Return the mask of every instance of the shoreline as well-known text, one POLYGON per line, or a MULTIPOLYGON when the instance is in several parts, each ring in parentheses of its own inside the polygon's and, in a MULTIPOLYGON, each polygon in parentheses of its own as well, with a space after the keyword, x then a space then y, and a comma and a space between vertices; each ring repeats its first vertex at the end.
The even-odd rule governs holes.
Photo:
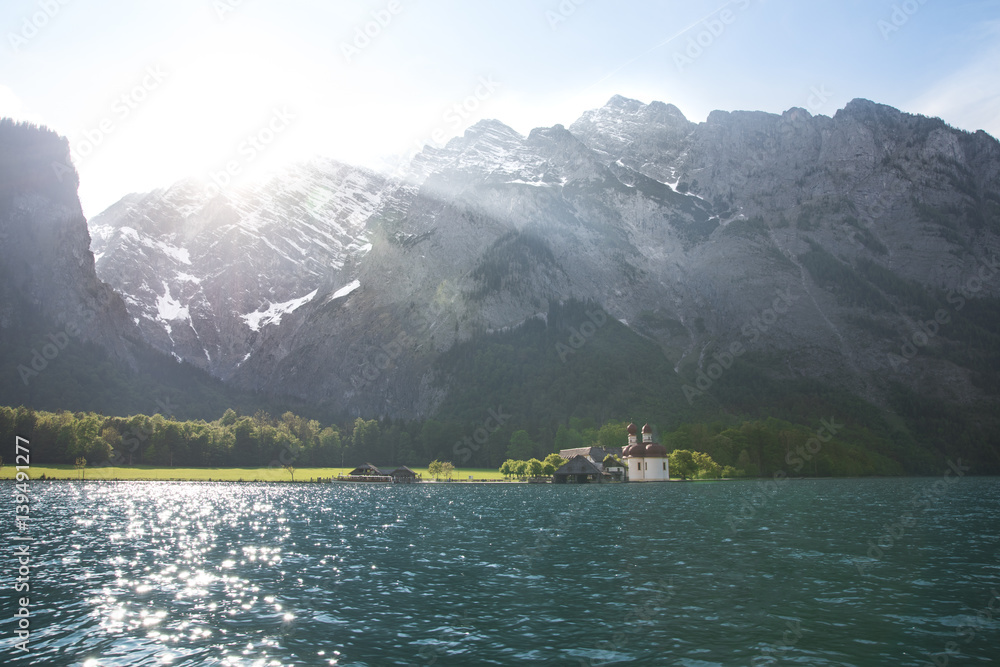
MULTIPOLYGON (((30 475, 31 481, 106 482, 128 482, 132 481, 155 482, 252 483, 383 485, 387 486, 464 484, 469 485, 556 485, 551 478, 521 479, 504 478, 500 473, 481 469, 469 471, 474 478, 470 480, 467 473, 456 475, 451 479, 422 479, 411 482, 396 482, 338 479, 337 474, 345 474, 346 469, 310 468, 297 469, 294 481, 285 470, 264 468, 167 468, 143 467, 87 468, 82 472, 71 465, 64 464, 49 466, 31 466, 30 475)), ((589 483, 595 486, 606 484, 658 485, 663 483, 772 482, 772 477, 757 477, 698 479, 671 479, 664 482, 615 482, 589 483)), ((810 477, 785 478, 784 481, 856 479, 893 479, 904 478, 921 479, 934 476, 810 477)), ((15 466, 4 465, 0 470, 0 481, 16 479, 15 466)), ((574 483, 566 486, 580 486, 574 483)))

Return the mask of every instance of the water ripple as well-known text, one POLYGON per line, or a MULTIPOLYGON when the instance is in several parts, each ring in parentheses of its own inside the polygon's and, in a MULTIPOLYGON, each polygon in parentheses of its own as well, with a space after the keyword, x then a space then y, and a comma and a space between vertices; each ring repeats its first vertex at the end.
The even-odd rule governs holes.
MULTIPOLYGON (((793 663, 817 665, 921 665, 959 641, 960 657, 983 663, 1000 654, 1000 621, 984 613, 1000 583, 1000 481, 964 478, 902 528, 897 523, 932 480, 796 480, 761 498, 757 482, 584 487, 436 485, 417 486, 128 482, 32 482, 33 505, 31 665, 265 665, 560 664, 711 665, 793 663), (734 533, 730 519, 756 493, 758 504, 734 533)), ((4 513, 0 533, 12 538, 12 519, 4 513)), ((7 644, 1 663, 17 664, 7 644)), ((10 594, 4 598, 4 618, 10 619, 10 594)), ((0 624, 11 637, 12 622, 0 624)))

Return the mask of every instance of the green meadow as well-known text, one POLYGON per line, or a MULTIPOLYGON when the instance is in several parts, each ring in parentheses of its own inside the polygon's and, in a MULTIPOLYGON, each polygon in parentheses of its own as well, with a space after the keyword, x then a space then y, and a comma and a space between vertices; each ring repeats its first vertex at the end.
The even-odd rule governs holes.
MULTIPOLYGON (((149 466, 107 467, 88 467, 81 471, 72 465, 50 465, 46 466, 31 466, 29 472, 30 479, 40 479, 43 475, 47 479, 127 480, 196 481, 227 481, 288 482, 293 480, 291 474, 283 468, 176 468, 149 466)), ((307 482, 311 480, 335 478, 339 475, 349 473, 353 468, 295 468, 294 473, 294 482, 307 482)), ((484 469, 456 469, 450 478, 454 481, 468 481, 470 475, 476 480, 503 480, 504 476, 496 470, 484 469)), ((16 467, 5 464, 0 470, 0 479, 14 479, 16 474, 16 467)), ((414 468, 423 480, 432 480, 426 468, 414 468)))

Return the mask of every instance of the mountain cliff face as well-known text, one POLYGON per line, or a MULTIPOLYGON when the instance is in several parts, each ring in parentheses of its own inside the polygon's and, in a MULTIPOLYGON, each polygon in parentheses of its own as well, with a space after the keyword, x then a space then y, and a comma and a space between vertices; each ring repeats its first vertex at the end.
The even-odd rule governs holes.
MULTIPOLYGON (((227 193, 208 200, 185 182, 163 192, 130 196, 92 221, 98 274, 121 291, 146 340, 243 388, 291 395, 359 415, 409 417, 434 415, 455 396, 475 389, 475 379, 455 377, 446 354, 531 322, 546 322, 561 304, 583 302, 615 325, 604 330, 652 343, 665 360, 661 383, 672 392, 663 411, 679 413, 708 399, 738 357, 771 381, 810 379, 893 412, 901 392, 959 405, 996 406, 1000 229, 1000 146, 994 137, 957 131, 944 123, 857 99, 830 119, 795 108, 780 115, 752 112, 715 112, 703 123, 692 123, 674 106, 615 98, 570 125, 535 130, 525 137, 497 121, 483 121, 441 149, 426 148, 398 183, 334 163, 315 162, 258 190, 227 193), (316 191, 322 204, 306 204, 316 191)), ((563 322, 559 340, 586 342, 582 322, 563 322)), ((550 354, 566 361, 565 348, 555 346, 550 354)))
POLYGON ((0 118, 0 277, 0 404, 55 410, 89 410, 121 414, 164 412, 214 418, 229 405, 254 406, 245 396, 227 389, 217 380, 157 352, 145 342, 122 297, 97 276, 88 228, 77 195, 78 177, 71 163, 67 140, 46 129, 0 118))
MULTIPOLYGON (((77 196, 78 178, 69 161, 68 142, 52 132, 4 119, 0 121, 0 238, 3 242, 4 256, 0 265, 0 330, 8 340, 25 335, 25 327, 32 326, 40 320, 50 323, 51 330, 43 333, 57 335, 68 332, 74 339, 97 344, 119 361, 134 365, 134 344, 141 338, 130 322, 123 301, 110 287, 97 278, 87 227, 77 196)), ((25 365, 32 370, 29 357, 25 365)))
POLYGON ((348 275, 369 249, 365 226, 385 187, 384 178, 329 161, 319 160, 288 170, 261 186, 217 192, 194 180, 179 183, 168 189, 125 198, 90 221, 98 272, 126 297, 132 317, 146 339, 159 349, 222 377, 229 378, 260 345, 263 329, 276 326, 288 315, 310 301, 321 290, 340 289, 340 275, 348 275))

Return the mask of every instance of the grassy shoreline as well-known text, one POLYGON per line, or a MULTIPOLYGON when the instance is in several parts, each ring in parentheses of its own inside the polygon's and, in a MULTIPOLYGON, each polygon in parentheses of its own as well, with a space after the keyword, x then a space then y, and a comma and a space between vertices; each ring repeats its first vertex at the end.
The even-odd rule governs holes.
MULTIPOLYGON (((153 481, 224 481, 291 482, 293 477, 284 468, 169 468, 154 466, 88 467, 81 474, 84 480, 153 481)), ((30 479, 37 480, 44 475, 46 479, 80 479, 81 471, 71 464, 58 465, 32 465, 28 471, 30 479)), ((308 482, 320 478, 327 479, 347 474, 354 468, 295 468, 294 482, 308 482)), ((486 469, 455 469, 451 479, 455 482, 467 481, 471 475, 476 481, 485 480, 498 481, 506 479, 498 471, 486 469)), ((0 479, 14 479, 17 471, 14 466, 5 464, 0 470, 0 479)), ((424 481, 433 480, 426 468, 414 468, 424 481)))

